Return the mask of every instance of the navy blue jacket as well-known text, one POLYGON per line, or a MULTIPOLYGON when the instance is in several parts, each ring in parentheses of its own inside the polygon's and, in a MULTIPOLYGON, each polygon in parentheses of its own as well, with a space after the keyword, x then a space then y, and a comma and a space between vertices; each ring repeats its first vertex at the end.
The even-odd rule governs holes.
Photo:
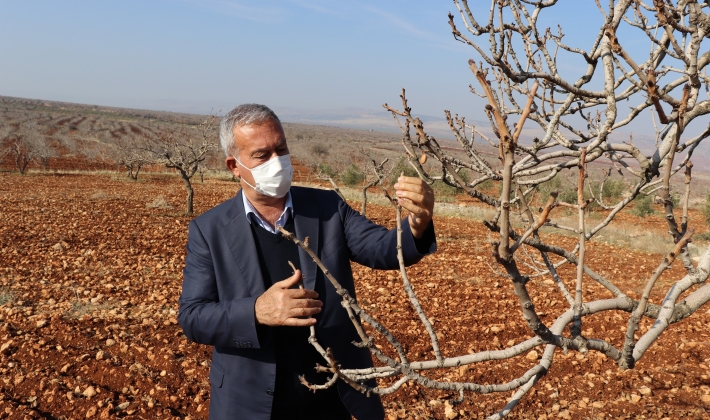
MULTIPOLYGON (((245 213, 241 190, 236 196, 201 215, 190 223, 178 320, 188 338, 196 342, 214 346, 210 375, 211 391, 210 420, 230 419, 269 420, 271 411, 276 370, 271 333, 255 323, 254 302, 265 290, 255 244, 245 213)), ((335 192, 301 187, 291 187, 296 235, 299 239, 309 238, 311 248, 340 283, 355 298, 350 260, 377 269, 398 269, 396 249, 396 229, 389 230, 370 221, 351 208, 335 192)), ((360 339, 340 302, 341 298, 304 250, 298 249, 304 288, 316 290, 324 305, 317 317, 316 332, 323 347, 332 349, 336 361, 346 369, 371 367, 372 363, 369 351, 355 347, 351 343, 360 339)), ((368 397, 339 381, 337 387, 344 405, 359 420, 383 418, 385 414, 378 396, 368 397)), ((417 250, 407 221, 403 225, 403 255, 407 265, 415 263, 423 257, 417 250)), ((434 252, 437 246, 432 238, 428 252, 434 252)))

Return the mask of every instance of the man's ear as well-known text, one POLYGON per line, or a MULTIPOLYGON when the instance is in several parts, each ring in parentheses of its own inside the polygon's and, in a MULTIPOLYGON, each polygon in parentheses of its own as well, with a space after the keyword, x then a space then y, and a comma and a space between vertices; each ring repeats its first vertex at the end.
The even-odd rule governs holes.
POLYGON ((235 177, 240 178, 241 178, 240 173, 240 167, 237 163, 236 158, 230 156, 228 157, 227 157, 225 162, 228 169, 235 177))

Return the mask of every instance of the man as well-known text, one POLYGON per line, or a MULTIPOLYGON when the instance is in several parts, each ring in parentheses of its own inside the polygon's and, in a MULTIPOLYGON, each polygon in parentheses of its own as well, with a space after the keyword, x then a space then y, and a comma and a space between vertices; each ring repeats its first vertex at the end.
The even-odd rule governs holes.
MULTIPOLYGON (((368 350, 355 347, 351 343, 360 339, 340 302, 341 298, 310 257, 278 232, 277 227, 282 226, 302 239, 309 237, 310 247, 351 295, 355 296, 350 260, 377 269, 398 268, 395 230, 389 231, 361 216, 331 191, 291 186, 292 169, 285 135, 278 117, 264 105, 246 104, 237 107, 225 116, 221 124, 220 137, 229 170, 241 180, 242 190, 235 196, 190 222, 179 316, 179 322, 188 338, 196 342, 214 346, 210 376, 211 390, 210 419, 351 419, 383 419, 384 412, 378 396, 368 397, 339 380, 335 387, 313 393, 299 383, 299 375, 312 383, 323 384, 329 376, 315 371, 315 364, 327 364, 307 341, 309 326, 314 325, 322 346, 331 349, 337 362, 345 369, 371 367, 372 361, 368 350), (294 273, 289 265, 289 260, 297 267, 294 273), (296 287, 302 278, 304 289, 296 287)), ((403 224, 403 253, 406 264, 412 264, 436 249, 432 219, 434 195, 430 187, 418 178, 400 177, 395 187, 399 203, 411 213, 403 224)))

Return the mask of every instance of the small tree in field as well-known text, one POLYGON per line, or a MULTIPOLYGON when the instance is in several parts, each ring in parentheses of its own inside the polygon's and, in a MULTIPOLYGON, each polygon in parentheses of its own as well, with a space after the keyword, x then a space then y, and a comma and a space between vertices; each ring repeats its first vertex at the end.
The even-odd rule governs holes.
POLYGON ((11 132, 6 129, 6 135, 8 139, 6 142, 6 153, 10 155, 14 161, 16 168, 21 175, 25 174, 29 164, 38 157, 38 151, 42 150, 41 144, 44 140, 38 131, 35 123, 21 122, 17 130, 11 132))
POLYGON ((160 164, 177 171, 182 179, 187 193, 186 200, 186 214, 194 214, 193 203, 194 191, 191 180, 198 170, 201 163, 206 159, 208 152, 216 147, 215 116, 210 116, 200 124, 193 126, 183 124, 178 131, 171 133, 166 133, 157 138, 146 139, 146 144, 142 149, 151 154, 153 163, 160 164))
POLYGON ((218 172, 224 168, 224 164, 223 155, 219 153, 215 150, 207 153, 205 160, 201 162, 198 168, 198 173, 200 177, 200 182, 204 184, 204 179, 205 175, 209 172, 218 172))
POLYGON ((340 174, 340 178, 342 182, 346 185, 351 187, 356 185, 360 183, 365 179, 365 175, 355 164, 351 164, 340 174))
MULTIPOLYGON (((319 160, 323 160, 329 153, 329 149, 324 145, 320 143, 317 143, 312 145, 310 149, 311 153, 312 153, 317 156, 319 160)), ((301 137, 299 140, 302 140, 302 135, 301 137)), ((298 135, 297 138, 298 139, 298 135)))
MULTIPOLYGON (((561 26, 553 30, 537 26, 540 17, 558 4, 558 0, 491 0, 486 8, 477 13, 467 0, 452 0, 460 16, 448 15, 454 38, 474 49, 482 63, 468 62, 476 84, 471 90, 486 100, 484 113, 496 138, 491 142, 498 148, 498 163, 485 158, 481 147, 473 141, 477 130, 456 114, 444 111, 450 128, 466 158, 455 158, 427 131, 424 121, 413 115, 403 89, 399 107, 385 106, 400 123, 407 158, 427 182, 439 181, 462 189, 465 193, 495 210, 493 218, 484 222, 493 237, 491 247, 494 260, 505 274, 518 300, 518 322, 527 328, 530 338, 501 349, 462 355, 442 355, 435 328, 422 308, 409 281, 399 249, 403 287, 430 338, 433 360, 411 360, 400 341, 353 299, 325 269, 325 275, 343 297, 342 304, 354 320, 360 318, 383 336, 396 352, 396 356, 387 356, 355 321, 361 342, 385 366, 360 370, 342 370, 328 350, 321 347, 313 333, 310 340, 323 357, 334 379, 325 385, 307 385, 319 390, 341 379, 362 392, 380 394, 394 393, 407 382, 434 389, 471 393, 512 392, 508 404, 488 417, 495 420, 506 416, 551 368, 556 351, 600 352, 623 369, 631 369, 671 325, 693 315, 710 300, 710 247, 694 264, 687 247, 694 230, 689 228, 688 205, 691 188, 691 156, 697 145, 710 135, 708 90, 710 79, 704 72, 710 62, 710 3, 691 0, 612 0, 598 5, 600 28, 587 39, 586 49, 566 44, 561 26), (664 209, 663 216, 674 244, 654 271, 648 273, 638 299, 625 294, 603 267, 595 267, 585 255, 587 243, 612 223, 617 215, 637 197, 650 195, 659 190, 664 209), (433 379, 426 371, 486 362, 505 361, 539 347, 543 355, 521 375, 491 383, 433 379), (628 315, 622 343, 582 334, 586 316, 624 310, 628 315), (649 155, 612 133, 641 118, 642 112, 659 122, 657 147, 649 155), (624 195, 598 184, 593 195, 588 192, 590 163, 605 161, 632 182, 624 195), (529 280, 533 274, 550 276, 567 307, 553 322, 544 321, 541 313, 555 310, 534 297, 539 292, 529 280), (548 192, 536 215, 530 202, 536 191, 566 169, 576 176, 575 188, 567 203, 559 199, 557 190, 548 192), (659 303, 649 301, 660 275, 680 258, 687 274, 672 283, 659 303), (685 172, 685 192, 679 221, 670 192, 670 178, 681 170, 685 172), (541 227, 574 232, 578 241, 570 246, 558 236, 540 236, 541 227), (577 217, 576 226, 563 226, 555 221, 560 207, 570 209, 577 217), (588 219, 586 209, 594 200, 602 202, 603 219, 588 219), (397 378, 389 387, 368 387, 365 379, 397 378), (589 298, 589 283, 600 285, 608 296, 603 299, 589 298), (563 263, 575 266, 574 274, 566 278, 556 269, 563 263), (578 74, 560 74, 561 59, 567 67, 582 68, 578 74), (650 49, 626 48, 640 39, 646 40, 650 49), (651 328, 645 331, 638 329, 642 318, 654 320, 651 328), (436 176, 424 167, 427 158, 438 165, 436 176), (535 136, 526 144, 522 135, 524 124, 535 136), (469 181, 458 174, 462 167, 475 175, 469 181), (693 123, 700 125, 693 136, 684 137, 693 123), (480 188, 492 182, 500 188, 480 188)), ((307 244, 288 236, 309 252, 307 244)))
POLYGON ((41 165, 44 170, 48 170, 50 159, 58 157, 57 149, 53 146, 50 138, 45 135, 41 134, 32 137, 32 148, 34 151, 35 158, 37 162, 41 165))
POLYGON ((111 150, 111 157, 119 165, 123 166, 127 172, 127 177, 135 181, 138 179, 139 173, 143 166, 149 164, 153 156, 144 149, 144 145, 150 141, 142 134, 140 135, 123 135, 112 141, 111 150))

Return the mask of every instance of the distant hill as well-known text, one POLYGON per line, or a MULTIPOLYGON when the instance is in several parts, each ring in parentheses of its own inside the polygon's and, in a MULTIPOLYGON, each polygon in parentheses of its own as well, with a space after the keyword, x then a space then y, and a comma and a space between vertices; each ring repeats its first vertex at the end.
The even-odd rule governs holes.
MULTIPOLYGON (((82 160, 108 159, 102 148, 111 149, 110 143, 121 136, 140 135, 157 135, 162 131, 175 129, 179 124, 196 124, 204 120, 206 115, 102 106, 0 96, 0 126, 12 131, 20 121, 34 121, 42 131, 67 153, 78 144, 85 148, 82 160)), ((328 164, 339 172, 353 163, 366 172, 370 157, 377 160, 388 158, 394 164, 403 154, 400 131, 392 116, 383 109, 376 111, 359 108, 314 111, 285 108, 276 108, 277 113, 283 121, 292 154, 306 165, 314 168, 321 164, 328 164)), ((443 117, 420 116, 428 133, 437 137, 442 147, 459 157, 465 157, 443 117)), ((701 145, 695 151, 693 158, 698 179, 710 179, 700 173, 710 173, 710 145, 701 145)), ((476 134, 475 142, 492 165, 497 165, 497 150, 476 134)), ((655 148, 655 140, 652 136, 633 135, 633 144, 648 153, 655 148)), ((533 137, 541 137, 545 134, 528 123, 521 137, 521 144, 530 145, 533 137)), ((472 124, 483 134, 494 140, 488 121, 467 119, 467 123, 472 124)), ((216 149, 210 159, 214 168, 223 168, 223 155, 216 149)), ((629 141, 629 133, 620 131, 611 136, 616 141, 629 141)), ((600 159, 594 167, 608 167, 611 163, 600 159)))
MULTIPOLYGON (((17 128, 21 122, 32 122, 41 133, 54 139, 55 143, 64 145, 65 154, 78 145, 89 155, 102 155, 96 146, 106 143, 111 143, 125 136, 157 135, 161 132, 173 130, 180 124, 197 124, 205 119, 206 115, 100 106, 53 101, 0 96, 0 123, 12 130, 17 128)), ((329 164, 340 170, 352 163, 360 165, 369 161, 367 154, 378 160, 386 157, 394 161, 402 155, 401 136, 391 116, 384 111, 377 113, 354 108, 349 110, 339 110, 327 112, 300 112, 293 110, 278 110, 278 114, 282 120, 292 154, 301 160, 314 166, 319 160, 329 164), (313 154, 315 145, 326 146, 327 154, 313 154)), ((456 142, 441 136, 442 146, 448 149, 458 149, 456 142)), ((427 120, 427 128, 435 132, 435 125, 447 124, 441 118, 430 124, 427 120)), ((221 160, 216 151, 214 161, 221 160)), ((491 147, 489 153, 496 153, 491 147)))
MULTIPOLYGON (((378 131, 386 133, 399 133, 399 128, 391 115, 383 109, 379 110, 373 110, 361 108, 348 108, 329 110, 301 110, 289 108, 278 108, 278 114, 283 120, 296 123, 321 125, 378 131)), ((625 127, 612 134, 611 138, 616 142, 631 142, 643 152, 650 155, 656 148, 656 138, 651 135, 634 132, 625 127)), ((441 116, 416 115, 424 122, 427 132, 441 141, 449 141, 454 142, 454 138, 443 115, 443 110, 441 116)), ((695 149, 692 159, 695 165, 695 171, 710 172, 710 142, 706 142, 695 149)), ((531 145, 533 137, 543 138, 545 132, 528 121, 521 136, 521 145, 531 145)), ((478 130, 490 138, 495 137, 482 111, 477 119, 469 115, 466 119, 467 123, 473 125, 478 130)), ((686 141, 699 133, 690 132, 683 137, 686 141)), ((697 121, 694 126, 699 126, 697 121)))

